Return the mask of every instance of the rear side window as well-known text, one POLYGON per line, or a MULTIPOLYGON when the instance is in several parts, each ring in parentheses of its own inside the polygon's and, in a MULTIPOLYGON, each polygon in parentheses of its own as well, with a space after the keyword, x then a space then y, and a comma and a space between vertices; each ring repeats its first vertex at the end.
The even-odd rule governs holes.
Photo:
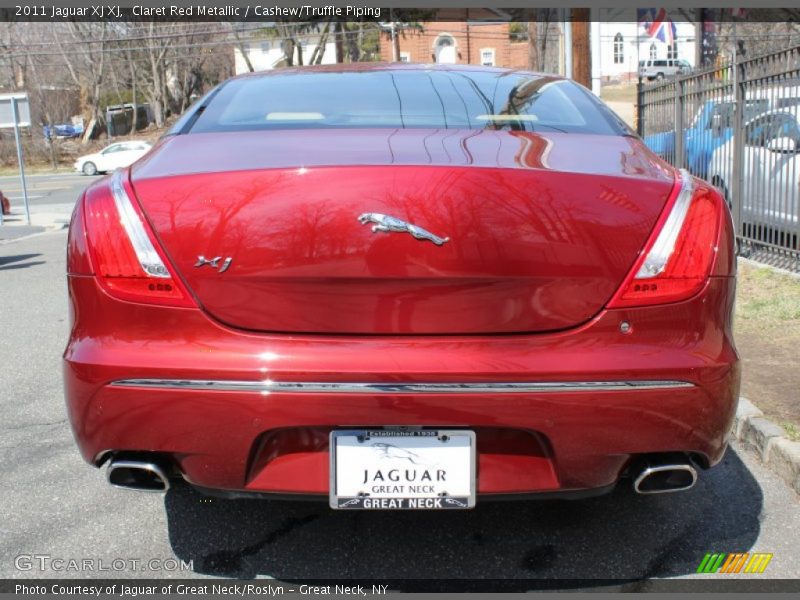
POLYGON ((759 99, 757 100, 747 100, 745 103, 745 108, 743 112, 743 118, 747 120, 751 119, 770 108, 770 101, 767 99, 759 99))
POLYGON ((225 84, 213 98, 191 127, 190 133, 287 129, 368 128, 504 129, 528 131, 554 131, 617 135, 630 133, 612 112, 589 93, 570 81, 550 77, 498 72, 418 70, 381 70, 365 72, 296 72, 235 79, 225 84))
POLYGON ((713 106, 710 117, 705 128, 710 129, 730 128, 733 124, 735 105, 732 103, 724 103, 713 106))

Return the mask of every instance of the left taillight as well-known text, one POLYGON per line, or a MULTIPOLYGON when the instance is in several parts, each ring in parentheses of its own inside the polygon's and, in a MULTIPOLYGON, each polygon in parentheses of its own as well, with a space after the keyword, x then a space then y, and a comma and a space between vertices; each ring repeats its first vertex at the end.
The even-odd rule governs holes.
POLYGON ((667 205, 641 255, 618 291, 608 304, 609 308, 645 306, 675 302, 687 299, 699 292, 708 280, 718 251, 725 207, 724 202, 716 191, 705 185, 697 186, 692 176, 685 170, 681 170, 679 180, 667 205))
POLYGON ((117 171, 108 182, 91 188, 84 195, 82 210, 86 244, 91 261, 92 270, 101 286, 109 295, 126 301, 182 307, 192 307, 196 306, 185 286, 173 273, 139 207, 127 182, 127 171, 117 171))

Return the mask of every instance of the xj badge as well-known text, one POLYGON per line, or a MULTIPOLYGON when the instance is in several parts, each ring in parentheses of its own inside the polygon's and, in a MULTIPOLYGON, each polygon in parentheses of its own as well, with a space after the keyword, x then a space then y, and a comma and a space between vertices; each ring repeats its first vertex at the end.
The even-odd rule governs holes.
POLYGON ((198 255, 198 261, 194 265, 194 267, 202 267, 207 265, 219 270, 219 274, 225 272, 229 267, 232 261, 232 257, 227 257, 224 261, 220 268, 219 262, 223 258, 219 256, 210 259, 206 259, 203 255, 198 255))

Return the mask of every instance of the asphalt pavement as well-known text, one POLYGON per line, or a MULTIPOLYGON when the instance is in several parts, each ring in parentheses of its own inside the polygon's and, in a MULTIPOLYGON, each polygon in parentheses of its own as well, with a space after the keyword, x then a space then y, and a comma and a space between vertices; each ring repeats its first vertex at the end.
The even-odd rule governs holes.
MULTIPOLYGON (((88 177, 77 173, 59 173, 55 174, 26 174, 26 180, 29 202, 29 206, 39 208, 49 205, 58 205, 73 204, 82 190, 99 176, 88 177)), ((0 190, 10 199, 13 209, 23 211, 24 207, 22 187, 20 177, 16 175, 0 176, 0 190)))
MULTIPOLYGON (((28 195, 28 207, 30 214, 32 227, 56 228, 66 227, 75 203, 83 190, 99 176, 89 177, 74 173, 60 173, 56 174, 38 174, 25 176, 28 195)), ((3 226, 0 226, 0 241, 26 236, 35 231, 24 231, 22 227, 28 227, 21 182, 18 175, 0 177, 0 190, 11 202, 12 214, 5 216, 3 226)))
POLYGON ((66 232, 62 229, 0 244, 0 315, 4 340, 0 346, 0 458, 2 462, 0 514, 0 578, 55 577, 270 577, 286 581, 333 578, 406 580, 406 589, 429 588, 420 579, 454 580, 495 579, 518 584, 519 589, 560 587, 560 579, 603 579, 686 578, 698 591, 710 584, 709 579, 726 575, 695 575, 697 566, 707 552, 769 552, 775 555, 764 574, 738 578, 800 578, 800 500, 778 476, 762 466, 754 454, 732 446, 721 464, 701 476, 697 487, 685 493, 637 497, 626 485, 605 496, 586 500, 480 502, 474 511, 418 512, 335 512, 320 502, 207 499, 186 486, 175 487, 164 496, 119 490, 106 485, 103 473, 81 461, 65 415, 61 383, 61 356, 69 330, 64 269, 66 232), (124 568, 110 572, 53 570, 51 560, 88 559, 124 568), (191 564, 190 571, 147 569, 164 563, 147 563, 151 560, 177 559, 191 564), (33 555, 44 556, 51 568, 41 571, 33 555))

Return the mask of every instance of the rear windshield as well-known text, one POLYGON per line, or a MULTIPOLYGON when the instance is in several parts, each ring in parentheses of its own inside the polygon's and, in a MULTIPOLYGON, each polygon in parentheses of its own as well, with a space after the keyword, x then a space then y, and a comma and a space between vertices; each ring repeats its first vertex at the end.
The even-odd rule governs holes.
POLYGON ((497 72, 420 70, 384 70, 364 72, 298 72, 234 79, 223 85, 190 127, 191 133, 287 129, 363 128, 505 129, 527 131, 554 131, 614 135, 629 134, 630 130, 604 105, 591 94, 572 82, 549 77, 497 72))

